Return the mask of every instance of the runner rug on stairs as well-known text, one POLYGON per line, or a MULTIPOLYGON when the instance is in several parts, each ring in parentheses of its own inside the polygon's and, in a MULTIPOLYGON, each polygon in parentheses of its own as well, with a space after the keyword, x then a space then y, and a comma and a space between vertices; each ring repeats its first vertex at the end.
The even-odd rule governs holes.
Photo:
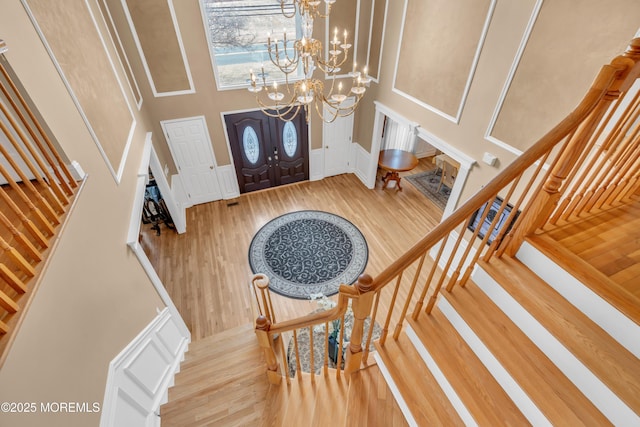
POLYGON ((338 293, 340 284, 352 284, 365 269, 368 258, 368 248, 365 238, 357 227, 342 217, 326 212, 309 210, 293 212, 275 218, 262 227, 253 238, 249 250, 249 262, 253 272, 265 274, 269 277, 271 290, 281 295, 298 299, 309 299, 310 295, 320 293, 326 296, 338 293))

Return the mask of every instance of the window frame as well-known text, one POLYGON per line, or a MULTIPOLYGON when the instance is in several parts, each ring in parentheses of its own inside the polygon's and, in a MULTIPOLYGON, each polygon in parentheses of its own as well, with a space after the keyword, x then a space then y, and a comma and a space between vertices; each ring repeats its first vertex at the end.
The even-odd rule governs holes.
MULTIPOLYGON (((249 75, 251 66, 248 62, 246 72, 247 78, 243 84, 223 84, 220 79, 220 74, 218 70, 218 66, 216 60, 216 52, 209 33, 208 16, 208 10, 206 4, 211 0, 199 0, 204 31, 208 48, 217 91, 222 91, 246 89, 250 86, 249 75)), ((288 75, 288 82, 291 83, 304 79, 300 66, 295 74, 288 75)), ((295 19, 296 33, 296 40, 301 36, 301 22, 299 14, 296 14, 295 18, 284 18, 287 19, 295 19)), ((280 84, 286 81, 284 73, 282 73, 280 78, 276 79, 270 78, 267 79, 267 85, 272 84, 274 81, 280 84)), ((260 41, 263 35, 257 33, 257 36, 260 41)), ((264 63, 266 64, 271 61, 267 58, 264 63)), ((255 74, 259 74, 259 70, 254 70, 255 74)), ((266 46, 266 40, 262 40, 264 43, 266 46)))

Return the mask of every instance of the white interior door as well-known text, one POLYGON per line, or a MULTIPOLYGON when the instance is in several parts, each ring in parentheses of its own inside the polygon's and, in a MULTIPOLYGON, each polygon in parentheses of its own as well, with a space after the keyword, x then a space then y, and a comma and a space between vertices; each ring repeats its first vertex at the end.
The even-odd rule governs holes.
POLYGON ((204 117, 181 119, 161 122, 170 149, 186 190, 187 196, 192 205, 222 199, 222 194, 216 170, 217 166, 204 117))
POLYGON ((350 149, 352 138, 354 119, 353 114, 346 117, 337 118, 333 123, 324 123, 323 128, 324 170, 324 176, 327 177, 349 172, 349 165, 350 149))

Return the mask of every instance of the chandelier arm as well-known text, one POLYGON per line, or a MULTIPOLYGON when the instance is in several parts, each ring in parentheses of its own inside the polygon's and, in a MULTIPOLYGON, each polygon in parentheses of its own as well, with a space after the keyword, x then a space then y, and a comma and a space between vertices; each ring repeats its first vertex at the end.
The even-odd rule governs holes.
POLYGON ((296 16, 298 6, 297 1, 294 1, 293 4, 293 13, 290 15, 286 13, 284 6, 285 6, 285 2, 284 0, 280 0, 281 12, 284 16, 288 19, 292 18, 296 16))

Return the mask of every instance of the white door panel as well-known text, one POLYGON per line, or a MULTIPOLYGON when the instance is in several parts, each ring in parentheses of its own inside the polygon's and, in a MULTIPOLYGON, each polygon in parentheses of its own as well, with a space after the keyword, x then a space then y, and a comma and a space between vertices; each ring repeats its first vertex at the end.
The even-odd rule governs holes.
POLYGON ((216 171, 217 167, 205 121, 203 117, 197 118, 161 122, 175 161, 182 179, 189 199, 192 204, 204 203, 221 199, 222 195, 216 171))

